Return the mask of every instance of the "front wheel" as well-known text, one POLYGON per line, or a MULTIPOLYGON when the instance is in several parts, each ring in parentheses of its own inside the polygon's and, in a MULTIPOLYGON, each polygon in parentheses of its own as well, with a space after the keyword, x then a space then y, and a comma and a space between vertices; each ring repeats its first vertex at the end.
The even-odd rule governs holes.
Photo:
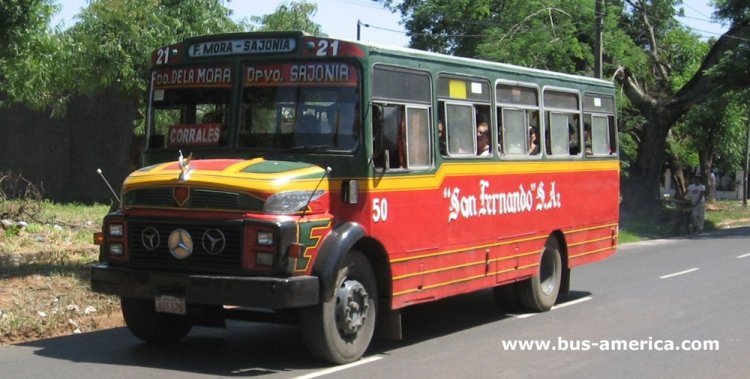
POLYGON ((186 316, 158 313, 155 310, 155 305, 153 300, 142 299, 126 297, 121 297, 121 306, 123 317, 128 328, 136 337, 146 342, 160 344, 167 344, 177 342, 187 335, 192 328, 192 324, 186 316))
POLYGON ((360 359, 368 347, 374 332, 377 310, 378 296, 375 276, 368 260, 361 252, 351 250, 345 258, 342 266, 338 272, 333 298, 325 299, 323 303, 303 309, 301 313, 301 326, 304 339, 308 349, 314 355, 324 360, 339 364, 349 363, 360 359))
POLYGON ((557 239, 551 237, 547 242, 540 258, 539 269, 536 274, 529 279, 518 283, 519 299, 523 306, 527 309, 533 311, 540 312, 549 310, 556 303, 560 288, 562 273, 562 262, 561 255, 557 239))

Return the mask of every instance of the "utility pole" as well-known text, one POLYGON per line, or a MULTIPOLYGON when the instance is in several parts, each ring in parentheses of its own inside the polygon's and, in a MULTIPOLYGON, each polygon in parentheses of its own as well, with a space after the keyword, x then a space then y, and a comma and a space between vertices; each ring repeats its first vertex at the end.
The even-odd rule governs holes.
POLYGON ((603 49, 603 14, 604 10, 603 4, 603 0, 596 0, 595 5, 595 40, 594 53, 595 57, 594 70, 594 76, 597 78, 602 78, 603 74, 602 63, 603 49))
POLYGON ((360 41, 361 33, 361 26, 368 27, 370 27, 370 25, 365 23, 362 23, 358 18, 357 23, 357 41, 360 41))
POLYGON ((750 164, 750 106, 748 109, 748 118, 747 122, 748 126, 747 130, 745 150, 745 164, 744 168, 742 184, 743 192, 743 206, 747 208, 748 192, 748 171, 750 164))

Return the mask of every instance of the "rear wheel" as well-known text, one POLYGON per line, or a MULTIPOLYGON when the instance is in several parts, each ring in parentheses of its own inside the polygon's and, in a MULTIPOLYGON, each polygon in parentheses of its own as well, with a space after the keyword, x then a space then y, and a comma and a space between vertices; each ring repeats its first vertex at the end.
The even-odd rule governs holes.
POLYGON ((539 312, 549 310, 555 303, 559 294, 562 274, 562 261, 558 241, 552 237, 547 242, 541 255, 537 273, 527 280, 518 283, 519 297, 521 303, 526 309, 539 312))
POLYGON ((336 288, 332 298, 325 299, 323 303, 303 309, 301 315, 301 324, 304 340, 310 352, 314 355, 324 360, 339 364, 349 363, 360 359, 368 347, 373 335, 376 320, 378 297, 375 277, 368 260, 361 252, 351 251, 345 258, 336 280, 336 288))
POLYGON ((153 300, 142 299, 126 297, 121 297, 121 308, 126 325, 133 335, 142 340, 150 343, 165 344, 177 342, 187 335, 192 328, 192 324, 186 316, 161 313, 155 312, 155 305, 153 300))

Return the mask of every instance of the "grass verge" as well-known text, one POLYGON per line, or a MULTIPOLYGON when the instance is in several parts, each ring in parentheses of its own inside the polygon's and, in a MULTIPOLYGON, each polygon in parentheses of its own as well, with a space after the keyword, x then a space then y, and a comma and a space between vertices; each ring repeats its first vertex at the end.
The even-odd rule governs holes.
POLYGON ((0 230, 0 343, 13 343, 62 335, 85 332, 123 324, 119 312, 119 300, 115 297, 99 295, 89 291, 90 266, 98 259, 98 247, 93 244, 92 234, 100 228, 101 220, 109 208, 104 205, 85 206, 78 204, 63 205, 43 202, 40 213, 33 215, 33 220, 6 220, 6 226, 0 230))

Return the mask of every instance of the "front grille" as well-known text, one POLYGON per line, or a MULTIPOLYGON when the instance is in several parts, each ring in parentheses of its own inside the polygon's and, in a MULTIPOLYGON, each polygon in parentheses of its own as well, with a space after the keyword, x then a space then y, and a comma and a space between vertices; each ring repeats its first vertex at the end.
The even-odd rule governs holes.
POLYGON ((230 192, 206 190, 202 189, 193 189, 190 201, 190 207, 195 208, 231 209, 239 209, 239 194, 230 192))
POLYGON ((199 273, 240 273, 242 263, 242 222, 191 222, 183 220, 168 221, 162 220, 131 220, 128 225, 128 241, 130 257, 130 265, 136 267, 172 271, 187 271, 199 273), (169 250, 168 240, 171 233, 179 228, 188 232, 193 242, 193 249, 192 254, 183 259, 176 259, 169 250), (204 248, 202 240, 205 232, 214 228, 222 232, 226 242, 223 251, 217 254, 211 254, 204 248), (158 243, 153 250, 149 250, 143 241, 142 235, 146 228, 154 228, 149 230, 150 234, 155 230, 158 235, 158 243))
POLYGON ((138 190, 133 192, 133 205, 158 206, 173 206, 174 202, 171 188, 149 188, 138 190))
POLYGON ((178 203, 174 187, 143 188, 131 190, 124 194, 123 201, 124 208, 147 207, 152 207, 186 209, 204 209, 238 211, 262 211, 264 203, 263 199, 239 192, 215 190, 203 188, 176 186, 187 191, 184 198, 178 203))

